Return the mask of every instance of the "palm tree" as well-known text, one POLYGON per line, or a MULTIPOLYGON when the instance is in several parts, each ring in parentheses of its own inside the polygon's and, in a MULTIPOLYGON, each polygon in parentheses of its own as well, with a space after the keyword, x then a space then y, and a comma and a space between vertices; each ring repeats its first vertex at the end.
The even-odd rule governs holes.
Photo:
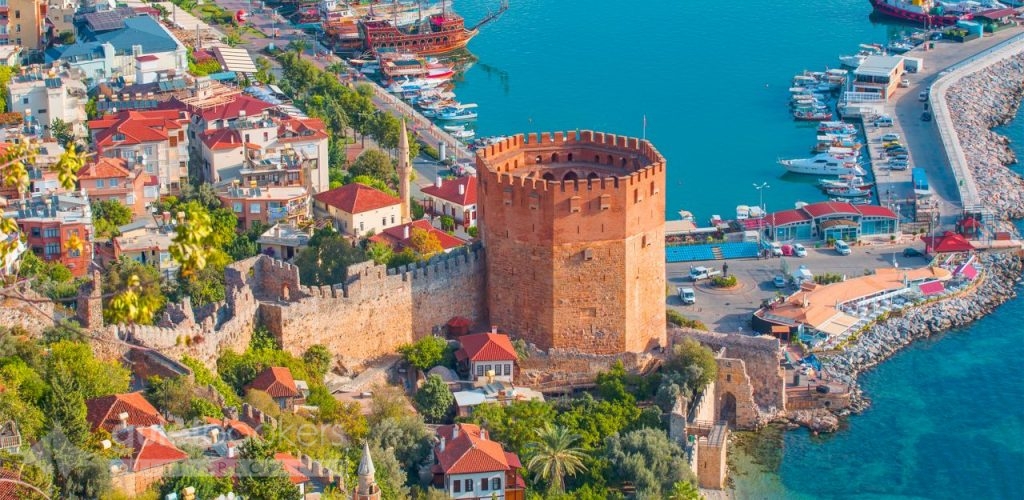
POLYGON ((586 470, 586 466, 582 462, 584 454, 581 448, 574 446, 580 437, 564 427, 547 424, 537 432, 537 441, 532 442, 527 445, 532 455, 527 464, 527 469, 543 480, 549 482, 549 493, 556 494, 564 492, 564 478, 566 474, 573 476, 586 470))
POLYGON ((672 489, 668 497, 669 500, 700 500, 704 498, 701 494, 697 487, 688 481, 681 481, 674 484, 672 489))

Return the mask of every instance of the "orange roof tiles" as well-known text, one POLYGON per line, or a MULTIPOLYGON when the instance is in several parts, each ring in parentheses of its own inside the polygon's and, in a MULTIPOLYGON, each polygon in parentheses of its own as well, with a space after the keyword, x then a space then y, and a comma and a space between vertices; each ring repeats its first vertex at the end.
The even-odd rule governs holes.
POLYGON ((410 245, 411 234, 413 229, 422 229, 437 236, 443 250, 447 250, 459 247, 464 245, 465 241, 451 235, 432 226, 429 221, 421 219, 407 224, 385 229, 380 233, 370 238, 370 241, 387 243, 396 251, 401 251, 410 245), (405 237, 405 228, 409 226, 409 231, 410 237, 405 237))
POLYGON ((351 183, 346 185, 320 193, 313 197, 316 201, 350 214, 357 214, 390 206, 402 204, 400 199, 368 186, 357 183, 351 183))
POLYGON ((290 370, 285 367, 269 367, 261 373, 247 387, 266 392, 273 398, 288 397, 298 397, 300 394, 296 386, 290 370))
POLYGON ((112 431, 122 424, 118 416, 123 412, 128 413, 127 425, 132 426, 142 426, 160 425, 166 422, 156 409, 143 396, 141 392, 110 395, 92 399, 86 402, 87 410, 86 418, 93 430, 102 428, 108 431, 112 431))
POLYGON ((116 158, 100 157, 93 161, 88 163, 81 168, 78 173, 79 179, 127 178, 131 172, 126 159, 122 158, 116 158))
POLYGON ((97 147, 101 148, 114 145, 130 145, 151 142, 167 141, 170 131, 184 128, 187 123, 187 117, 183 117, 180 111, 171 109, 138 111, 134 110, 121 112, 116 115, 106 115, 88 123, 89 129, 95 131, 95 142, 97 147), (114 141, 114 135, 124 135, 123 140, 114 141))
POLYGON ((209 123, 213 120, 233 120, 239 118, 243 111, 247 117, 258 116, 268 109, 275 106, 262 100, 243 94, 239 94, 226 104, 201 108, 183 103, 179 100, 173 99, 160 107, 175 109, 186 109, 200 116, 205 121, 209 123))
POLYGON ((325 126, 322 120, 314 118, 308 118, 302 119, 296 118, 280 120, 277 133, 277 138, 281 141, 288 142, 295 141, 316 140, 329 138, 325 126))
POLYGON ((275 460, 282 464, 284 470, 288 473, 290 481, 294 484, 300 484, 308 482, 310 479, 301 471, 302 465, 299 459, 288 453, 276 453, 274 456, 275 460))
POLYGON ((258 432, 248 424, 242 421, 234 419, 220 419, 209 417, 205 417, 205 421, 209 424, 215 425, 235 431, 235 433, 243 438, 254 437, 259 437, 258 432))
POLYGON ((241 136, 238 131, 232 128, 220 128, 203 131, 199 139, 211 150, 234 149, 242 147, 243 143, 241 136))
POLYGON ((516 352, 507 335, 494 333, 483 333, 466 335, 459 338, 462 348, 456 353, 460 358, 475 361, 514 361, 518 359, 516 352))
POLYGON ((439 187, 435 184, 421 188, 421 192, 453 203, 462 206, 472 205, 477 203, 477 181, 476 176, 465 176, 453 180, 441 181, 441 186, 439 187), (460 193, 460 186, 463 191, 460 193))
POLYGON ((132 457, 128 460, 129 471, 136 472, 188 459, 188 454, 174 446, 158 428, 150 427, 137 427, 129 431, 119 432, 119 442, 133 449, 132 457))
POLYGON ((447 475, 454 474, 467 474, 511 470, 510 459, 515 458, 514 463, 519 463, 518 457, 513 454, 505 452, 501 444, 481 435, 481 428, 476 425, 464 423, 442 426, 437 429, 437 435, 445 439, 445 445, 442 451, 440 444, 434 446, 434 452, 443 473, 447 475), (453 437, 456 427, 458 431, 457 436, 453 437))

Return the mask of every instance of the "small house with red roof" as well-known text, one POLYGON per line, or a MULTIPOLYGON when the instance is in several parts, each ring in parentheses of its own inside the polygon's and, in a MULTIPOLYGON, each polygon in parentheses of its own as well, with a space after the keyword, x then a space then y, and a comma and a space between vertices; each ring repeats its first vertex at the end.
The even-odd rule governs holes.
POLYGON ((497 332, 497 328, 492 328, 491 332, 466 335, 459 338, 461 346, 455 353, 456 359, 464 371, 476 381, 486 380, 489 382, 493 380, 508 382, 513 382, 515 364, 519 358, 508 336, 497 332))
POLYGON ((334 223, 335 229, 341 233, 359 237, 368 233, 378 234, 401 223, 401 202, 399 198, 359 183, 352 183, 319 193, 314 196, 314 209, 316 213, 329 217, 334 223))
POLYGON ((389 228, 369 238, 371 242, 381 242, 389 244, 395 253, 400 252, 407 248, 411 248, 411 238, 413 231, 418 229, 427 232, 436 236, 440 243, 443 251, 447 253, 454 249, 462 246, 466 244, 465 240, 460 239, 432 226, 430 222, 424 219, 420 219, 409 223, 389 228))
POLYGON ((148 192, 144 189, 150 179, 156 177, 146 173, 141 164, 130 165, 126 158, 117 158, 99 157, 83 166, 78 173, 79 186, 86 194, 91 202, 106 200, 115 200, 131 209, 134 216, 148 216, 147 205, 157 200, 155 189, 148 192))
POLYGON ((123 111, 116 114, 108 114, 88 122, 98 157, 123 158, 128 162, 127 168, 133 169, 137 166, 156 179, 155 185, 144 188, 146 196, 154 198, 160 194, 176 193, 182 183, 187 182, 189 158, 187 132, 190 115, 185 111, 169 109, 123 111))
POLYGON ((265 392, 271 396, 281 409, 290 410, 293 406, 304 402, 303 394, 299 390, 295 380, 287 367, 268 367, 255 378, 246 388, 265 392))
POLYGON ((968 252, 975 250, 975 247, 962 235, 951 231, 947 231, 941 236, 924 236, 920 239, 926 243, 926 253, 932 254, 945 253, 968 252))
POLYGON ((797 208, 767 214, 764 219, 755 223, 765 227, 775 241, 819 241, 838 240, 855 241, 863 236, 884 236, 896 234, 899 230, 898 215, 888 208, 876 205, 856 205, 845 202, 823 202, 802 205, 797 208))
POLYGON ((112 433, 120 429, 135 427, 145 427, 166 424, 165 420, 153 405, 144 398, 141 392, 114 394, 91 399, 86 401, 87 413, 86 418, 93 431, 101 428, 112 433))
POLYGON ((168 438, 160 427, 135 427, 114 433, 114 439, 121 445, 129 449, 131 454, 121 460, 117 467, 112 469, 113 474, 111 479, 114 489, 119 490, 131 496, 139 495, 161 479, 175 464, 188 459, 188 454, 175 446, 168 438))
POLYGON ((464 176, 452 180, 448 180, 438 177, 435 184, 422 188, 424 208, 430 213, 441 216, 451 216, 457 224, 461 225, 465 228, 476 226, 477 222, 477 176, 464 176))
POLYGON ((450 499, 493 499, 521 500, 525 498, 525 482, 519 471, 522 466, 517 454, 505 451, 501 443, 491 440, 486 430, 474 424, 460 423, 438 427, 437 431, 438 441, 433 450, 435 462, 432 468, 434 486, 444 489, 450 499))

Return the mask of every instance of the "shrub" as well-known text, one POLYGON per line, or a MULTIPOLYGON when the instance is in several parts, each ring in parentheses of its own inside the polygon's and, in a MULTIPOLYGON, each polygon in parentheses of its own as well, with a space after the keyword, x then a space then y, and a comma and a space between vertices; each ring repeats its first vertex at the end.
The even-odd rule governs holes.
POLYGON ((681 327, 695 329, 704 331, 708 331, 707 326, 700 321, 686 317, 677 311, 667 308, 666 313, 668 323, 681 327))
POLYGON ((729 288, 737 285, 737 281, 736 276, 733 275, 729 276, 717 276, 711 279, 711 283, 713 287, 720 288, 729 288))
POLYGON ((467 234, 472 238, 477 238, 479 233, 479 230, 477 226, 472 226, 467 229, 467 234))

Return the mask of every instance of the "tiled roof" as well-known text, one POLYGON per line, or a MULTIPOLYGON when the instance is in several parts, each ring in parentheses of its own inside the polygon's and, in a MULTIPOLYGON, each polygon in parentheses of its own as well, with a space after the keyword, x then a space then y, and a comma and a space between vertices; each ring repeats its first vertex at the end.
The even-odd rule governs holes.
POLYGON ((205 421, 209 424, 217 425, 235 431, 235 433, 243 438, 254 437, 259 437, 258 432, 248 424, 242 421, 234 419, 220 419, 209 417, 205 417, 205 421))
POLYGON ((879 217, 896 218, 897 216, 893 211, 886 207, 875 205, 860 205, 854 207, 861 215, 866 216, 879 217))
POLYGON ((453 180, 441 181, 440 188, 435 184, 421 188, 421 191, 425 194, 448 201, 461 206, 473 205, 477 203, 477 183, 476 176, 465 176, 453 180), (462 195, 458 190, 462 186, 462 195))
MULTIPOLYGON (((787 210, 773 213, 767 219, 777 226, 810 220, 813 218, 802 210, 796 209, 787 210)), ((759 222, 762 219, 758 219, 759 222)))
POLYGON ((232 128, 218 128, 204 131, 201 135, 201 140, 206 147, 212 150, 235 149, 242 147, 243 143, 242 139, 238 131, 232 128))
POLYGON ((106 115, 98 119, 89 121, 89 129, 95 131, 95 142, 98 147, 104 147, 116 144, 121 145, 129 145, 153 142, 166 141, 169 136, 169 131, 183 128, 186 121, 180 114, 179 110, 164 109, 166 110, 126 111, 121 112, 116 115, 106 115), (124 135, 124 139, 119 141, 113 140, 116 134, 124 135))
POLYGON ((844 202, 823 202, 810 204, 803 207, 803 210, 815 218, 835 214, 858 214, 856 207, 850 203, 844 202))
POLYGON ((129 470, 135 472, 161 466, 166 464, 184 460, 188 458, 188 454, 173 445, 158 427, 137 427, 131 430, 119 433, 119 441, 133 450, 132 456, 128 461, 129 470))
POLYGON ((357 214, 390 206, 402 204, 400 199, 368 186, 357 183, 352 183, 316 194, 314 200, 350 214, 357 214))
POLYGON ((306 118, 304 119, 293 118, 281 120, 278 126, 277 136, 279 141, 288 142, 315 140, 325 139, 328 138, 325 125, 322 120, 314 118, 306 118))
POLYGON ((507 335, 495 333, 483 333, 462 336, 458 339, 462 346, 459 352, 463 353, 460 357, 473 361, 506 361, 518 359, 516 352, 507 335))
POLYGON ((454 474, 468 474, 511 470, 509 459, 501 444, 486 438, 481 437, 481 430, 479 426, 465 423, 443 426, 437 428, 437 435, 446 439, 445 447, 442 452, 440 444, 434 446, 434 452, 443 473, 447 475, 454 474), (458 428, 458 435, 452 438, 454 428, 458 428))
POLYGON ((288 474, 290 479, 293 484, 302 484, 308 482, 310 479, 301 470, 302 465, 299 459, 288 453, 276 453, 274 457, 283 467, 288 474))
POLYGON ((100 428, 112 431, 121 425, 119 415, 123 412, 128 413, 127 425, 143 427, 162 424, 166 422, 156 409, 144 397, 140 392, 130 393, 110 395, 92 399, 86 402, 87 410, 86 418, 93 430, 100 428))
POLYGON ((422 229, 427 231, 432 234, 436 235, 441 244, 443 250, 447 250, 459 247, 464 245, 465 241, 451 235, 432 226, 429 221, 421 219, 407 224, 385 229, 380 233, 370 238, 370 241, 387 243, 396 251, 400 251, 409 246, 409 242, 413 229, 422 229), (410 238, 404 236, 406 227, 410 228, 409 232, 410 238))
POLYGON ((233 120, 239 118, 242 111, 244 111, 247 117, 253 117, 261 115, 266 110, 273 107, 273 105, 262 100, 243 94, 238 94, 229 103, 205 108, 198 108, 183 103, 177 99, 173 99, 162 107, 178 109, 186 109, 194 113, 199 114, 204 121, 209 122, 213 120, 233 120))
POLYGON ((286 397, 296 397, 300 395, 291 373, 289 369, 285 367, 269 367, 260 373, 256 378, 248 387, 254 389, 266 392, 273 398, 286 397))
POLYGON ((127 159, 121 158, 98 157, 95 161, 88 163, 81 168, 78 173, 79 179, 127 178, 131 173, 131 171, 128 167, 128 163, 127 159))

